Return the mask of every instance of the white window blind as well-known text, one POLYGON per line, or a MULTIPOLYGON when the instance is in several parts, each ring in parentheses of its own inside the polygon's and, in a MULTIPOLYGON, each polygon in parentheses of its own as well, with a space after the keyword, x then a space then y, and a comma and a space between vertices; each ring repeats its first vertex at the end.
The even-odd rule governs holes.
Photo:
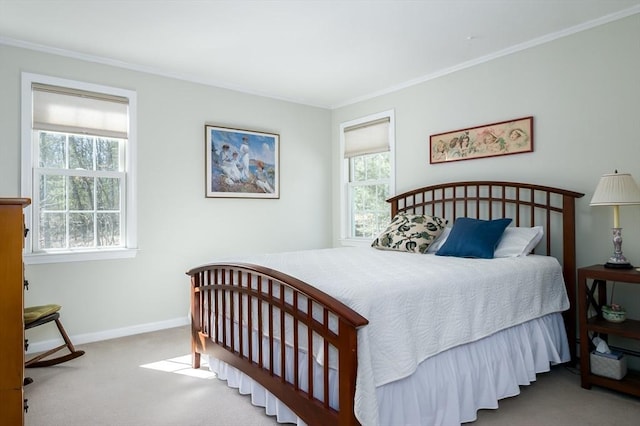
POLYGON ((389 125, 390 121, 388 117, 353 126, 344 129, 344 142, 345 146, 344 153, 344 158, 350 158, 356 156, 371 154, 389 151, 389 125))
POLYGON ((32 83, 33 97, 33 129, 92 135, 124 139, 128 139, 128 99, 123 97, 37 83, 32 83))

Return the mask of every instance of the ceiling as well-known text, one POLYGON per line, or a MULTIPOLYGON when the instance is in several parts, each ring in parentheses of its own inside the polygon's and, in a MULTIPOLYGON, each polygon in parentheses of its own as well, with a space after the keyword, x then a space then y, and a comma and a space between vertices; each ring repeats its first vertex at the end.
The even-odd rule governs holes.
POLYGON ((355 0, 221 1, 87 0, 81 1, 33 0, 0 0, 0 43, 39 50, 320 107, 334 108, 412 85, 456 70, 640 12, 640 0, 473 0, 371 1, 355 0))

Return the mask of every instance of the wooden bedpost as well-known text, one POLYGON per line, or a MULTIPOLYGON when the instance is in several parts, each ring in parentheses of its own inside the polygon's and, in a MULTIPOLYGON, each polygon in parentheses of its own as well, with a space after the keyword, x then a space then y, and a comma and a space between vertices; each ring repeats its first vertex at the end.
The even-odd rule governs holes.
POLYGON ((200 286, 199 282, 202 274, 202 273, 195 274, 191 276, 191 309, 190 313, 191 317, 191 332, 192 336, 191 340, 192 368, 199 369, 201 362, 201 356, 199 352, 197 352, 196 345, 197 339, 199 338, 199 334, 198 334, 202 327, 200 320, 201 305, 200 298, 200 292, 195 290, 200 286))
POLYGON ((569 309, 563 313, 566 327, 571 359, 571 365, 575 365, 576 361, 577 328, 576 326, 577 316, 576 303, 577 299, 576 290, 576 245, 575 238, 576 234, 575 229, 575 199, 583 195, 568 195, 564 194, 563 200, 563 274, 570 305, 569 309))
POLYGON ((340 409, 338 413, 338 424, 347 426, 356 425, 360 425, 355 416, 355 401, 354 401, 356 382, 357 364, 357 330, 342 320, 340 320, 339 330, 340 347, 349 349, 339 351, 339 367, 341 371, 347 371, 349 374, 340 374, 339 379, 339 403, 340 409), (342 366, 348 366, 348 368, 342 368, 342 366))

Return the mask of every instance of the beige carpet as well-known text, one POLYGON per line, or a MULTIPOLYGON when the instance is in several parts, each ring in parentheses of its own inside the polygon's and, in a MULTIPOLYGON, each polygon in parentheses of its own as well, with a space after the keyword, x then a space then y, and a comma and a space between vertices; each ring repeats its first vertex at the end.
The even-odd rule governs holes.
MULTIPOLYGON (((87 352, 84 356, 58 366, 25 370, 35 381, 24 389, 30 410, 25 417, 25 426, 245 426, 276 425, 275 418, 264 415, 264 409, 251 405, 249 396, 243 396, 204 370, 193 371, 189 367, 189 330, 187 326, 78 346, 87 352)), ((519 396, 501 401, 499 410, 482 410, 472 425, 547 426, 595 425, 640 425, 640 399, 594 387, 591 391, 580 388, 578 372, 559 366, 540 376, 531 386, 523 387, 519 396)))

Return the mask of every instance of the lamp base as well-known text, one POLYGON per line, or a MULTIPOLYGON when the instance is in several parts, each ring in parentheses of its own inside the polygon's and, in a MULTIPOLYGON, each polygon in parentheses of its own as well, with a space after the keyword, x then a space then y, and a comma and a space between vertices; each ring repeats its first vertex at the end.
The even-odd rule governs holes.
POLYGON ((604 264, 605 269, 606 268, 617 269, 632 269, 635 267, 629 263, 616 263, 608 262, 604 264))
POLYGON ((621 232, 623 228, 615 227, 612 230, 613 238, 614 252, 612 256, 610 257, 608 262, 604 265, 606 268, 619 269, 632 269, 633 267, 628 261, 626 257, 622 254, 622 237, 621 232))

